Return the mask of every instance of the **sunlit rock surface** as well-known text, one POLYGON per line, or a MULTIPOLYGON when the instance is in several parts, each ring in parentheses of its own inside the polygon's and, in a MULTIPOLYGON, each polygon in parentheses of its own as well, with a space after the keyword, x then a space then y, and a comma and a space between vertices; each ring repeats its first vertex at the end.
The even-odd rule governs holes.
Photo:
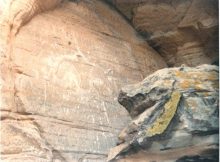
POLYGON ((141 82, 137 84, 125 86, 120 93, 118 100, 128 111, 133 118, 133 119, 127 127, 123 129, 119 136, 119 145, 112 149, 109 154, 109 160, 116 161, 142 161, 149 162, 153 161, 157 162, 172 161, 205 161, 218 161, 219 127, 219 70, 217 66, 209 65, 204 65, 193 68, 184 67, 165 69, 160 70, 149 76, 141 82))
POLYGON ((145 36, 146 40, 161 54, 169 66, 180 66, 182 63, 190 66, 195 66, 203 64, 218 64, 218 4, 218 0, 107 0, 119 9, 122 14, 126 16, 136 29, 145 36))
POLYGON ((156 70, 166 67, 166 64, 159 55, 150 48, 144 40, 140 38, 131 26, 115 11, 99 0, 60 3, 54 10, 34 13, 36 8, 31 4, 39 4, 32 0, 30 4, 21 4, 21 12, 18 4, 15 11, 20 14, 15 21, 19 23, 14 31, 13 21, 8 21, 6 10, 1 10, 1 31, 0 36, 1 50, 1 118, 1 161, 14 162, 47 162, 51 161, 58 162, 65 162, 86 161, 90 162, 105 161, 110 148, 116 145, 118 132, 131 120, 125 109, 117 103, 117 96, 121 87, 139 81, 156 70), (26 6, 29 10, 22 12, 26 6), (28 18, 27 22, 22 20, 28 18))

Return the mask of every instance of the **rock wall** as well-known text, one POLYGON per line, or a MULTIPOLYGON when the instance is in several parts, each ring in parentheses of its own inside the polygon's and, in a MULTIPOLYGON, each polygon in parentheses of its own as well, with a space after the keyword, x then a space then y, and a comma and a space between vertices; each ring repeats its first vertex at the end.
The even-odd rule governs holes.
POLYGON ((165 60, 169 66, 180 66, 182 63, 190 66, 197 66, 205 63, 210 64, 218 64, 218 1, 216 0, 149 0, 151 1, 143 0, 108 0, 114 5, 124 14, 137 30, 144 35, 146 39, 154 49, 156 49, 165 60))
POLYGON ((110 148, 116 145, 118 132, 131 120, 127 112, 117 102, 117 95, 121 86, 139 81, 156 70, 165 67, 166 64, 159 55, 150 48, 144 40, 140 38, 134 30, 118 13, 101 1, 97 0, 83 0, 76 3, 68 2, 60 3, 54 10, 47 11, 50 7, 46 2, 41 14, 34 4, 40 5, 47 1, 33 0, 29 1, 13 0, 14 7, 1 10, 0 40, 1 64, 1 137, 1 161, 15 162, 46 162, 52 161, 56 162, 93 161, 106 161, 107 154, 110 148))

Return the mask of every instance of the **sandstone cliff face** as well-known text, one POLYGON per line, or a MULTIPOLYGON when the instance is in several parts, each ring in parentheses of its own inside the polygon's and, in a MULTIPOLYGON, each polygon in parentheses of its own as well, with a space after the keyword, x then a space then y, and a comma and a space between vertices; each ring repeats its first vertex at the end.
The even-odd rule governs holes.
POLYGON ((41 162, 54 161, 59 162, 90 161, 106 161, 107 154, 110 148, 116 145, 118 133, 130 119, 126 111, 117 102, 116 97, 121 86, 139 81, 154 71, 167 66, 159 55, 150 48, 144 40, 140 38, 134 30, 123 18, 101 1, 96 0, 82 1, 75 3, 71 2, 57 3, 57 8, 47 11, 50 7, 46 6, 38 8, 43 1, 37 0, 32 0, 30 4, 20 0, 15 1, 15 8, 1 9, 1 32, 0 36, 1 66, 1 136, 1 161, 32 162, 41 162))
POLYGON ((181 162, 190 161, 201 162, 199 161, 210 162, 218 161, 219 127, 219 70, 217 66, 203 65, 195 68, 183 67, 177 68, 163 69, 158 71, 144 79, 143 81, 137 84, 124 87, 120 93, 118 100, 128 111, 133 118, 133 119, 127 127, 123 129, 119 136, 119 145, 111 150, 109 156, 109 161, 132 161, 149 162, 153 161, 158 162, 174 161, 181 162))
POLYGON ((200 65, 206 63, 210 64, 218 62, 218 0, 152 0, 148 1, 142 0, 108 0, 114 5, 130 20, 135 28, 146 37, 146 39, 163 57, 169 66, 179 66, 182 64, 193 66, 200 65))

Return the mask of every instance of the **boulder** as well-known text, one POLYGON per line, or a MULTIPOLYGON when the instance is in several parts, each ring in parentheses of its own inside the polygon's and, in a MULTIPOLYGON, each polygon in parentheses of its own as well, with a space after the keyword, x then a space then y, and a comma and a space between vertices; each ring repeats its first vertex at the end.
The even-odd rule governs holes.
POLYGON ((166 68, 158 71, 144 79, 143 81, 137 84, 125 86, 121 91, 118 98, 119 103, 125 107, 133 119, 121 132, 119 135, 119 145, 112 149, 109 154, 109 161, 131 161, 136 158, 146 162, 155 161, 155 162, 174 161, 204 161, 218 161, 219 127, 219 71, 217 66, 209 65, 202 65, 194 68, 185 66, 174 68, 166 68))

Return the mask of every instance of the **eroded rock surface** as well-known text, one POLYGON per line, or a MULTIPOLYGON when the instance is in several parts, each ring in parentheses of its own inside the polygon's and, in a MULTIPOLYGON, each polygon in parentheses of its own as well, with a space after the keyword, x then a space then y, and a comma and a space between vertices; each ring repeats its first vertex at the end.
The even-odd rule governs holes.
POLYGON ((152 47, 154 47, 163 57, 169 66, 180 66, 182 63, 190 66, 195 66, 203 64, 218 64, 218 1, 216 0, 143 0, 108 0, 114 5, 124 14, 138 31, 143 34, 152 47))
MULTIPOLYGON (((98 0, 85 0, 77 3, 69 2, 61 3, 56 9, 39 13, 32 17, 23 12, 18 12, 22 18, 27 16, 30 21, 24 21, 20 27, 19 32, 15 32, 12 39, 7 39, 9 35, 4 35, 6 25, 10 30, 10 24, 2 23, 0 36, 1 70, 1 161, 10 162, 37 162, 73 162, 78 161, 101 162, 106 161, 107 154, 110 148, 116 144, 118 133, 130 119, 127 112, 121 106, 117 104, 117 95, 121 87, 127 84, 134 83, 140 80, 145 76, 160 68, 166 67, 166 64, 158 54, 151 49, 143 39, 139 38, 133 28, 116 12, 110 8, 104 3, 98 0)), ((30 6, 22 1, 16 0, 16 3, 22 2, 22 9, 28 6, 29 11, 34 12, 36 8, 31 8, 33 4, 39 4, 32 0, 30 6)), ((1 19, 5 20, 6 11, 10 13, 8 10, 1 10, 1 19)), ((16 6, 16 13, 19 9, 19 5, 16 6)))
POLYGON ((125 107, 133 118, 129 125, 119 134, 119 145, 111 150, 109 156, 109 160, 117 161, 134 161, 135 158, 146 162, 154 161, 158 162, 171 161, 185 161, 189 160, 198 161, 218 161, 219 104, 219 71, 217 66, 209 65, 204 65, 193 68, 188 67, 170 68, 160 70, 149 76, 140 83, 123 87, 118 99, 121 104, 125 107))

